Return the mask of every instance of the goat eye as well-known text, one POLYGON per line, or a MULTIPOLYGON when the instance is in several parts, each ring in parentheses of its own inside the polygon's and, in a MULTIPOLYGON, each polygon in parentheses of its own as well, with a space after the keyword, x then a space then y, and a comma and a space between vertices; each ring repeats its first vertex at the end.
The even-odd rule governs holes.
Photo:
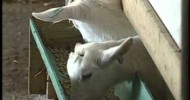
POLYGON ((88 79, 92 76, 92 73, 85 73, 87 74, 83 74, 82 77, 82 81, 84 81, 88 79))
POLYGON ((82 57, 85 55, 83 54, 78 54, 82 57))

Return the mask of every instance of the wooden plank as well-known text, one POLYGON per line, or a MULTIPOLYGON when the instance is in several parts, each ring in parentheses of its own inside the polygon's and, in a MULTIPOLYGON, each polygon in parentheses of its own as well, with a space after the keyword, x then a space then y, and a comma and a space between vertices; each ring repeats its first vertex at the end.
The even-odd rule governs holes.
POLYGON ((30 40, 29 45, 29 69, 28 73, 29 72, 28 89, 29 94, 45 94, 46 92, 46 72, 41 70, 43 70, 43 68, 44 64, 42 60, 41 56, 37 48, 37 46, 32 35, 31 30, 29 33, 29 42, 30 40))
POLYGON ((42 41, 37 30, 35 25, 32 19, 30 19, 30 27, 34 38, 36 42, 37 46, 39 50, 45 65, 48 73, 50 75, 50 79, 51 79, 53 85, 59 100, 67 100, 65 94, 64 96, 64 91, 59 81, 58 77, 56 73, 56 71, 54 67, 55 67, 55 61, 54 63, 53 59, 50 58, 50 55, 46 50, 45 46, 44 46, 42 41))
POLYGON ((51 81, 49 75, 47 75, 47 79, 46 90, 46 95, 47 99, 55 99, 56 100, 57 98, 57 96, 55 92, 55 89, 54 89, 51 81))
POLYGON ((124 11, 126 15, 129 19, 136 30, 137 32, 140 36, 147 50, 151 56, 158 68, 160 72, 163 77, 176 100, 180 100, 181 98, 181 52, 173 40, 168 31, 163 24, 150 4, 147 0, 123 0, 123 5, 124 11))

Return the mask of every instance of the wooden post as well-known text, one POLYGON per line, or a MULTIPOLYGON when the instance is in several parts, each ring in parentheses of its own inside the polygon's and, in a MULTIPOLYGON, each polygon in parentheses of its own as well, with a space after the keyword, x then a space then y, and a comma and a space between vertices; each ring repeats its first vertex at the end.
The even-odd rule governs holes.
POLYGON ((176 100, 180 100, 181 98, 181 52, 180 50, 175 43, 164 25, 157 15, 156 13, 148 1, 149 0, 123 0, 123 5, 124 11, 126 15, 129 19, 139 35, 140 35, 141 39, 147 50, 157 66, 160 72, 168 86, 170 90, 174 96, 176 100))

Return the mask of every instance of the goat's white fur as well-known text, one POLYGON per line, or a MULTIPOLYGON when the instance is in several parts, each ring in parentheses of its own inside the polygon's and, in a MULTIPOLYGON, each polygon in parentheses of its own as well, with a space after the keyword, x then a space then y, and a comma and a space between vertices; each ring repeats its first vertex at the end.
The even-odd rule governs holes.
POLYGON ((119 0, 75 0, 74 2, 70 3, 66 6, 55 8, 50 9, 39 13, 32 13, 32 15, 36 18, 41 20, 55 23, 64 20, 68 19, 72 21, 77 29, 80 31, 84 39, 88 42, 113 40, 116 40, 136 35, 136 33, 134 29, 126 16, 122 10, 121 5, 121 1, 119 0))
MULTIPOLYGON (((148 66, 151 67, 155 67, 154 63, 153 62, 147 52, 138 36, 135 37, 126 39, 123 39, 119 41, 118 41, 96 42, 83 44, 77 44, 75 47, 75 51, 70 53, 69 58, 67 63, 67 67, 68 73, 70 77, 72 86, 72 99, 75 100, 99 100, 102 95, 112 86, 127 79, 128 80, 130 81, 132 79, 135 72, 138 71, 146 69, 148 66), (82 76, 85 73, 91 73, 92 75, 90 78, 83 81, 82 76), (84 55, 85 56, 80 56, 80 55, 84 55)), ((131 100, 133 99, 128 99, 131 100)))

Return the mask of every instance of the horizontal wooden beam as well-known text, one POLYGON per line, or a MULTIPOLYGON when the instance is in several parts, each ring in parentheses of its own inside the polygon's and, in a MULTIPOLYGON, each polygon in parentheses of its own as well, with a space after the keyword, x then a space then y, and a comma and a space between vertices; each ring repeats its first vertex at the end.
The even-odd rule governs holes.
POLYGON ((148 1, 149 0, 121 0, 123 1, 123 5, 124 11, 126 15, 129 19, 136 30, 137 32, 140 36, 144 45, 154 61, 158 68, 158 69, 166 82, 170 90, 174 96, 176 100, 180 100, 181 98, 181 52, 170 35, 170 34, 158 16, 148 1))

